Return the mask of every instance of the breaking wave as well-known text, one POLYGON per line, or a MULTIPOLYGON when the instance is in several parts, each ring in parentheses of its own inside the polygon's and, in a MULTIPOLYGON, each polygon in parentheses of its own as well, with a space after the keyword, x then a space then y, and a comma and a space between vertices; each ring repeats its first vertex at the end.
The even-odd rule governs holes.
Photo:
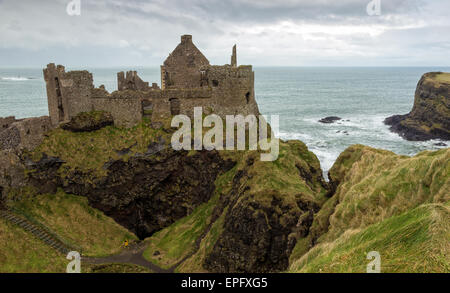
POLYGON ((9 81, 22 81, 31 80, 34 78, 20 77, 0 77, 0 80, 9 81))

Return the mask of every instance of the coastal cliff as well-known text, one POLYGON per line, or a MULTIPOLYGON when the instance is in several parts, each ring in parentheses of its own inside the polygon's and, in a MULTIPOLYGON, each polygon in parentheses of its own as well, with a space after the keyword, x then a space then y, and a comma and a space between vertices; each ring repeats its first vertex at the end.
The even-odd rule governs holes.
MULTIPOLYGON (((121 242, 126 240, 142 246, 139 256, 162 271, 189 272, 365 272, 366 251, 379 250, 383 257, 382 272, 448 272, 449 197, 446 191, 450 188, 450 150, 426 151, 412 157, 400 156, 391 152, 358 145, 350 147, 341 154, 329 172, 329 182, 325 182, 318 158, 300 141, 280 141, 279 156, 275 162, 262 162, 258 151, 176 151, 168 146, 173 130, 165 124, 157 125, 144 121, 133 128, 118 128, 113 125, 89 127, 89 131, 75 131, 65 127, 56 128, 46 133, 37 147, 3 151, 0 157, 2 162, 0 188, 5 208, 51 230, 61 239, 82 251, 83 255, 104 257, 121 252, 121 242)), ((25 247, 32 244, 41 252, 43 261, 31 267, 11 253, 7 243, 0 243, 0 271, 64 271, 64 255, 58 255, 23 231, 0 219, 0 230, 25 247)), ((113 271, 141 271, 142 267, 114 264, 106 268, 113 271)), ((84 271, 97 271, 106 267, 85 264, 84 271)))
POLYGON ((392 116, 385 119, 385 124, 390 125, 390 130, 397 133, 407 140, 420 141, 435 139, 450 140, 450 73, 433 72, 424 74, 418 83, 415 95, 414 105, 412 110, 409 114, 392 116))

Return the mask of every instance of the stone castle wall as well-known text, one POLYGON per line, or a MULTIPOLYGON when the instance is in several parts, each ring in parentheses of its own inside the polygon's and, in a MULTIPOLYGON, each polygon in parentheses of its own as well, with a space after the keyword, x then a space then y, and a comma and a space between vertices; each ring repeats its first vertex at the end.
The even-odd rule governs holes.
POLYGON ((44 71, 44 78, 46 82, 49 112, 52 124, 56 126, 61 122, 69 120, 78 113, 85 112, 93 110, 91 103, 91 92, 94 87, 92 74, 87 71, 71 71, 66 73, 64 66, 58 65, 56 68, 54 63, 50 63, 44 71))
POLYGON ((161 67, 161 89, 154 82, 151 86, 140 78, 136 71, 119 72, 117 76, 119 90, 108 94, 104 87, 94 88, 92 74, 87 71, 75 71, 65 72, 65 68, 60 65, 49 64, 44 71, 44 77, 46 81, 50 116, 52 125, 56 126, 60 123, 68 121, 78 113, 99 110, 110 112, 114 119, 115 125, 121 127, 130 127, 141 121, 143 117, 156 121, 168 118, 172 115, 181 114, 192 116, 194 107, 202 107, 205 114, 215 113, 224 118, 228 115, 238 115, 259 114, 254 92, 254 73, 251 66, 237 66, 236 47, 233 47, 231 65, 213 66, 193 43, 190 35, 181 36, 181 42, 169 56, 161 67))
MULTIPOLYGON (((32 149, 39 145, 42 141, 46 132, 47 132, 53 128, 49 116, 44 116, 40 117, 28 118, 25 119, 17 120, 13 117, 8 117, 8 121, 12 121, 11 119, 15 120, 9 124, 8 127, 0 129, 0 150, 32 149)), ((5 118, 0 118, 0 124, 4 119, 5 118)))

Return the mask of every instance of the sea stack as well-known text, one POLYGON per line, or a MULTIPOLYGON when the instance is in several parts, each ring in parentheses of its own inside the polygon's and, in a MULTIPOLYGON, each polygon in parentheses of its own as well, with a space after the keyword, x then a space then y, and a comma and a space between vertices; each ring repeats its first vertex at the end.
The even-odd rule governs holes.
POLYGON ((433 139, 450 140, 450 73, 434 72, 423 74, 418 84, 416 89, 413 109, 409 114, 392 116, 385 119, 384 123, 391 126, 390 130, 397 133, 405 139, 413 141, 423 141, 433 139))

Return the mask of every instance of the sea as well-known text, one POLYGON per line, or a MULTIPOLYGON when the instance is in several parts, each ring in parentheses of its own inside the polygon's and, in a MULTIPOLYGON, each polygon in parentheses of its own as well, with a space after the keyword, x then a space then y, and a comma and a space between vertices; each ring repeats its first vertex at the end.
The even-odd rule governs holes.
MULTIPOLYGON (((361 144, 392 151, 399 154, 412 156, 424 150, 436 150, 443 147, 435 145, 441 141, 434 140, 423 142, 406 141, 396 134, 389 131, 388 126, 383 124, 383 120, 391 115, 408 113, 413 105, 416 86, 423 73, 434 71, 450 72, 448 67, 331 67, 254 67, 255 75, 255 95, 261 113, 265 115, 279 115, 279 130, 277 134, 281 139, 288 140, 294 139, 303 141, 320 160, 322 169, 327 172, 341 152, 353 144, 361 144), (332 124, 321 124, 318 120, 328 116, 337 116, 343 119, 332 124)), ((0 117, 11 116, 22 118, 48 115, 45 85, 41 68, 0 68, 0 117)), ((151 67, 121 68, 83 68, 93 73, 95 86, 104 85, 109 92, 117 89, 116 73, 120 71, 136 70, 143 80, 160 84, 160 67, 151 67)), ((82 69, 66 67, 66 71, 82 69)))

